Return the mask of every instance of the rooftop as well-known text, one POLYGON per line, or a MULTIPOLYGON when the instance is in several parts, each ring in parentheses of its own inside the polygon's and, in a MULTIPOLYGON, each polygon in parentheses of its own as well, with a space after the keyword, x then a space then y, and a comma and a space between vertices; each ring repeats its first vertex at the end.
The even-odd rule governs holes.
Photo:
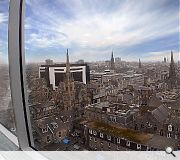
POLYGON ((177 146, 177 140, 171 138, 163 137, 165 136, 154 135, 150 140, 148 143, 148 145, 153 147, 156 148, 164 150, 167 146, 170 146, 174 148, 175 150, 177 146))
POLYGON ((96 108, 101 109, 104 107, 109 107, 109 102, 105 101, 107 102, 104 102, 92 104, 87 107, 88 109, 92 108, 96 108))
MULTIPOLYGON (((55 64, 46 65, 46 64, 41 65, 41 67, 66 67, 66 63, 62 63, 58 64, 55 63, 55 64)), ((87 66, 87 64, 86 63, 82 64, 71 63, 70 66, 87 66)))
POLYGON ((126 116, 124 117, 131 115, 129 114, 134 114, 132 113, 136 112, 140 110, 134 105, 134 106, 132 105, 130 106, 126 104, 122 103, 110 103, 106 101, 104 102, 103 102, 92 104, 87 106, 86 109, 89 110, 96 112, 101 112, 103 113, 116 115, 121 116, 126 116))
POLYGON ((102 131, 109 134, 120 137, 127 138, 129 140, 139 143, 143 144, 147 144, 149 142, 153 135, 151 134, 149 134, 141 132, 136 131, 122 127, 119 127, 111 125, 101 122, 89 122, 88 126, 102 131))

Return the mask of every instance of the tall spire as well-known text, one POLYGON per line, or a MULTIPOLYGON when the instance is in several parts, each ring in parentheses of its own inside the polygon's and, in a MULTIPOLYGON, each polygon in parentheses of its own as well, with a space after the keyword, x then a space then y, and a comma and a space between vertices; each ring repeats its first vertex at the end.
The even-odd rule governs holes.
POLYGON ((172 78, 176 77, 175 67, 173 55, 173 52, 171 50, 171 61, 169 71, 169 77, 172 78))
POLYGON ((173 53, 171 49, 171 63, 174 63, 173 53))
POLYGON ((113 51, 112 49, 111 60, 114 59, 113 55, 113 51))
POLYGON ((67 52, 66 59, 67 57, 66 64, 66 76, 69 81, 70 77, 70 68, 69 57, 68 50, 67 48, 67 52))
POLYGON ((111 56, 110 69, 112 70, 116 69, 115 68, 114 60, 113 51, 112 52, 111 56))
POLYGON ((164 62, 165 64, 167 60, 165 56, 164 58, 164 62))
POLYGON ((139 57, 139 68, 142 68, 141 61, 139 57))

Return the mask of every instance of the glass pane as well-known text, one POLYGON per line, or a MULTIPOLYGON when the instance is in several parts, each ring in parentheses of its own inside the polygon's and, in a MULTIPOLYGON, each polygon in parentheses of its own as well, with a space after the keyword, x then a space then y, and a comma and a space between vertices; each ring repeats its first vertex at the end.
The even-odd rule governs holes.
POLYGON ((11 98, 10 84, 9 73, 8 54, 8 15, 9 1, 7 0, 2 0, 4 1, 0 1, 0 123, 2 124, 12 132, 15 133, 16 131, 14 116, 14 115, 11 98))
POLYGON ((148 1, 92 0, 55 0, 51 1, 47 0, 28 0, 26 4, 25 33, 25 50, 27 81, 28 103, 30 111, 35 148, 42 150, 102 150, 106 151, 113 150, 164 150, 167 144, 174 147, 175 151, 178 147, 177 140, 180 136, 176 129, 180 128, 177 123, 180 113, 178 106, 180 102, 179 96, 180 92, 180 78, 178 38, 178 23, 179 19, 178 2, 169 0, 159 1, 154 0, 148 1), (168 131, 167 129, 169 124, 172 125, 168 131))

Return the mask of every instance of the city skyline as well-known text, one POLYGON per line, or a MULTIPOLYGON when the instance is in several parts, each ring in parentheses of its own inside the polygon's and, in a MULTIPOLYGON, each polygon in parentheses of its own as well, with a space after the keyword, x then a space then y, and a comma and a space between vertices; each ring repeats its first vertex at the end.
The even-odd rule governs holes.
MULTIPOLYGON (((1 34, 0 44, 0 122, 10 131, 16 135, 21 149, 28 147, 40 151, 161 151, 170 146, 175 151, 180 150, 180 70, 179 47, 179 0, 141 0, 69 0, 18 0, 21 9, 26 8, 24 38, 17 36, 11 36, 15 42, 18 37, 20 41, 25 39, 25 48, 18 48, 26 51, 17 59, 13 59, 18 62, 25 56, 25 64, 15 64, 12 60, 8 66, 8 46, 13 49, 14 44, 8 44, 8 5, 11 0, 0 0, 0 36, 1 34), (26 2, 26 6, 21 6, 22 2, 26 2)), ((16 7, 16 0, 11 3, 10 7, 16 7)), ((14 28, 19 33, 18 26, 9 26, 14 28)))
MULTIPOLYGON (((72 0, 67 2, 58 0, 51 2, 42 0, 38 1, 30 0, 26 0, 25 36, 26 62, 38 62, 48 58, 53 59, 57 58, 57 61, 64 61, 66 48, 69 48, 72 62, 78 59, 83 59, 86 61, 99 61, 108 60, 113 49, 115 57, 120 57, 126 61, 138 61, 139 57, 143 61, 162 61, 163 57, 170 59, 170 51, 173 50, 175 60, 179 60, 179 49, 178 44, 179 40, 178 36, 179 34, 178 25, 179 21, 178 16, 179 12, 178 5, 179 1, 162 0, 157 2, 153 1, 144 1, 140 3, 125 1, 95 1, 97 0, 83 2, 82 0, 76 1, 72 0)), ((7 62, 7 31, 8 11, 8 7, 5 8, 3 4, 8 3, 8 1, 1 1, 2 4, 0 8, 0 23, 2 26, 0 30, 3 34, 0 44, 0 53, 1 61, 7 62)))

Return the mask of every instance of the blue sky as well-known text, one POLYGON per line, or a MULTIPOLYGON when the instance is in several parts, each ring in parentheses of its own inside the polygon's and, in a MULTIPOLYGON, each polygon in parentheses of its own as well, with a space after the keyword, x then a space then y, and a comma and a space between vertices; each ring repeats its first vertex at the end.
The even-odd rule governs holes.
MULTIPOLYGON (((69 48, 71 62, 80 59, 84 59, 87 61, 97 61, 110 59, 112 49, 114 52, 115 57, 120 57, 125 60, 131 61, 135 61, 140 58, 144 61, 162 60, 164 56, 169 58, 171 49, 174 53, 175 59, 179 59, 179 0, 99 0, 26 0, 25 37, 26 61, 33 62, 43 61, 47 58, 50 58, 57 62, 64 61, 65 57, 66 48, 69 48)), ((2 0, 0 3, 0 32, 2 39, 0 39, 0 57, 5 60, 5 55, 7 55, 7 18, 8 0, 2 0)))

